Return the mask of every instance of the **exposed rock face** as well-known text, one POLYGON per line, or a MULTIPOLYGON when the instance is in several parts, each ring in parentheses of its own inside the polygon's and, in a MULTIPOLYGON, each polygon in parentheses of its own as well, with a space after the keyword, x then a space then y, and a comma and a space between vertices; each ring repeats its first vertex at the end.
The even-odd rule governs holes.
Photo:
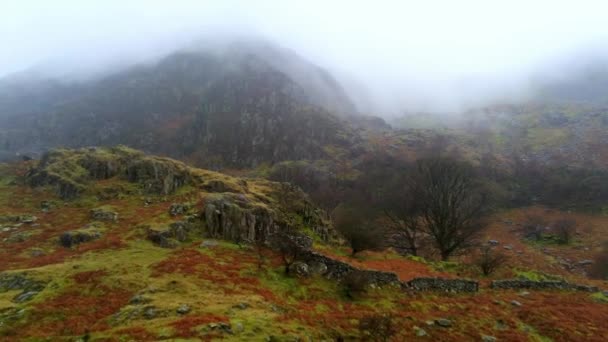
POLYGON ((27 174, 26 179, 28 184, 34 187, 48 185, 55 186, 57 194, 63 199, 71 199, 76 197, 86 190, 88 183, 92 181, 118 177, 141 185, 144 192, 148 193, 166 195, 172 193, 180 187, 194 182, 193 176, 189 167, 180 162, 165 158, 146 156, 141 152, 121 146, 111 148, 90 148, 75 150, 55 150, 45 153, 38 165, 27 174))
POLYGON ((455 292, 477 292, 479 288, 478 282, 470 280, 460 279, 427 278, 415 278, 407 283, 407 287, 420 291, 432 291, 455 292))
POLYGON ((206 225, 207 233, 210 237, 240 242, 241 241, 267 241, 268 237, 279 230, 279 225, 275 220, 275 214, 270 210, 264 207, 253 205, 244 199, 237 196, 222 196, 211 198, 205 200, 205 206, 202 214, 206 225))
MULTIPOLYGON (((339 84, 330 74, 293 53, 272 44, 255 42, 235 42, 230 49, 218 48, 182 51, 165 57, 157 63, 118 72, 105 78, 80 83, 76 86, 48 80, 22 80, 34 89, 36 101, 31 101, 33 93, 0 81, 7 89, 0 93, 0 130, 0 154, 21 151, 40 151, 41 146, 81 146, 123 144, 176 157, 195 155, 201 164, 208 166, 232 165, 249 167, 262 162, 296 159, 312 159, 324 155, 323 144, 344 141, 344 126, 333 113, 344 115, 355 113, 355 108, 339 84)), ((119 171, 112 162, 96 166, 97 161, 92 161, 96 176, 105 177, 119 171)))
POLYGON ((505 280, 496 280, 491 283, 491 288, 496 289, 528 289, 539 290, 550 289, 569 290, 591 292, 596 292, 600 290, 597 287, 570 283, 563 281, 537 281, 517 279, 507 279, 505 280))

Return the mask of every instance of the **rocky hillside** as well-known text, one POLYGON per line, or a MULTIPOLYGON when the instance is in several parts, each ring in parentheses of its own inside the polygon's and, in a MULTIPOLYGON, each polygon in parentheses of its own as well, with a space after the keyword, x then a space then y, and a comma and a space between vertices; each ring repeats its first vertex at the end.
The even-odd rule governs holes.
POLYGON ((289 51, 265 42, 239 41, 222 47, 204 45, 175 53, 153 63, 134 67, 97 79, 69 82, 38 79, 27 75, 15 76, 0 83, 0 149, 5 158, 17 152, 32 154, 56 146, 74 147, 123 144, 213 167, 237 166, 243 167, 289 159, 315 159, 324 155, 323 146, 348 144, 352 138, 338 117, 355 114, 354 107, 337 82, 325 71, 289 51))
MULTIPOLYGON (((447 341, 478 340, 569 340, 602 341, 608 337, 604 324, 608 318, 607 294, 599 290, 605 283, 588 281, 576 273, 563 278, 546 278, 525 261, 544 257, 535 247, 512 243, 499 227, 506 218, 496 218, 497 228, 488 232, 502 244, 513 244, 511 265, 490 278, 478 279, 479 275, 461 259, 447 263, 400 256, 390 251, 364 253, 354 258, 336 239, 324 216, 300 190, 284 183, 238 178, 187 166, 182 162, 152 156, 120 146, 112 148, 93 148, 51 151, 40 160, 0 165, 0 339, 7 341, 33 340, 151 341, 167 339, 194 340, 368 340, 383 338, 396 341, 424 339, 447 341)), ((542 271, 554 270, 549 258, 544 265, 542 271)))

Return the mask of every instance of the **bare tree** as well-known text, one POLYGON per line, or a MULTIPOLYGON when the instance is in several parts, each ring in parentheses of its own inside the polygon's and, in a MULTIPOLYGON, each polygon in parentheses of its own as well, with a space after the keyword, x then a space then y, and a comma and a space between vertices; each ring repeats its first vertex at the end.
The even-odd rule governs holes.
POLYGON ((352 255, 365 250, 374 250, 381 249, 385 238, 383 230, 376 225, 371 216, 372 214, 362 208, 342 204, 335 209, 332 215, 334 220, 334 227, 341 233, 351 246, 352 251, 352 255))
POLYGON ((503 265, 507 260, 507 256, 502 253, 497 251, 489 245, 486 245, 481 247, 479 255, 476 258, 474 262, 476 266, 480 269, 484 276, 487 276, 493 273, 503 265))
POLYGON ((557 233, 558 241, 563 244, 567 244, 571 241, 576 230, 576 220, 569 218, 565 217, 557 220, 553 225, 553 230, 557 233))
POLYGON ((420 208, 416 199, 411 196, 409 191, 402 191, 400 197, 395 200, 393 205, 383 211, 391 222, 391 231, 396 241, 397 247, 405 249, 410 254, 415 256, 418 255, 419 245, 419 241, 424 229, 423 221, 420 215, 420 208))
POLYGON ((446 260, 455 252, 469 246, 484 225, 481 219, 487 204, 485 198, 475 183, 471 169, 468 165, 448 158, 434 158, 419 161, 417 171, 412 178, 412 197, 418 201, 421 221, 439 251, 442 260, 446 260))

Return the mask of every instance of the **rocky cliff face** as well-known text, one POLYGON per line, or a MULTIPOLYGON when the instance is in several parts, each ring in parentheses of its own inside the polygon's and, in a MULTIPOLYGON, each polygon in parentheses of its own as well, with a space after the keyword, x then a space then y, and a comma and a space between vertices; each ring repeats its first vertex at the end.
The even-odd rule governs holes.
MULTIPOLYGON (((279 183, 262 180, 246 180, 190 167, 180 162, 167 158, 154 157, 123 146, 109 148, 88 148, 76 150, 54 150, 45 154, 40 162, 32 161, 33 165, 23 180, 32 187, 51 186, 62 199, 75 199, 86 193, 95 194, 96 181, 107 180, 135 184, 141 194, 153 196, 171 195, 181 188, 188 186, 193 203, 175 203, 169 209, 170 217, 184 217, 182 224, 169 226, 165 229, 149 230, 148 237, 160 245, 175 246, 171 239, 182 243, 190 232, 202 230, 207 236, 238 242, 267 241, 270 235, 285 229, 305 230, 327 241, 333 236, 321 210, 315 207, 302 190, 286 183, 279 183)), ((109 211, 92 211, 95 220, 117 221, 116 213, 109 211)))
POLYGON ((270 44, 250 43, 234 44, 217 52, 199 49, 175 53, 154 64, 136 67, 101 79, 73 84, 47 81, 33 82, 0 82, 0 88, 7 90, 0 93, 0 155, 12 155, 16 152, 40 151, 53 146, 79 147, 122 144, 195 162, 199 165, 210 167, 238 166, 243 167, 289 159, 312 159, 324 155, 323 146, 329 144, 346 144, 350 138, 341 127, 339 116, 354 113, 354 107, 335 80, 326 72, 290 52, 270 44))
POLYGON ((86 189, 89 182, 117 177, 140 184, 145 193, 159 194, 163 195, 170 194, 183 185, 195 183, 194 177, 189 167, 180 162, 165 158, 147 156, 139 151, 120 146, 112 148, 88 148, 77 150, 53 150, 45 154, 38 164, 28 171, 25 180, 30 186, 54 186, 61 199, 73 199, 86 189))

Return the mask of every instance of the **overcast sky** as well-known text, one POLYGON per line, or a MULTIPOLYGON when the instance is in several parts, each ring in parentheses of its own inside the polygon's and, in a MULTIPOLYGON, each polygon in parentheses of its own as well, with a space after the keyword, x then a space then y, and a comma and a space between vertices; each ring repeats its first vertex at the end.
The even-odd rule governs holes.
POLYGON ((328 1, 201 1, 106 0, 102 1, 64 0, 9 0, 0 2, 0 41, 3 45, 0 55, 0 76, 38 65, 54 65, 76 70, 85 70, 94 66, 119 60, 129 61, 168 51, 188 43, 200 35, 218 31, 253 32, 268 37, 341 75, 348 75, 364 84, 386 101, 432 103, 434 98, 447 104, 465 101, 485 92, 519 92, 533 71, 582 51, 602 50, 608 43, 608 1, 547 1, 543 0, 479 1, 468 0, 450 1, 328 1))

